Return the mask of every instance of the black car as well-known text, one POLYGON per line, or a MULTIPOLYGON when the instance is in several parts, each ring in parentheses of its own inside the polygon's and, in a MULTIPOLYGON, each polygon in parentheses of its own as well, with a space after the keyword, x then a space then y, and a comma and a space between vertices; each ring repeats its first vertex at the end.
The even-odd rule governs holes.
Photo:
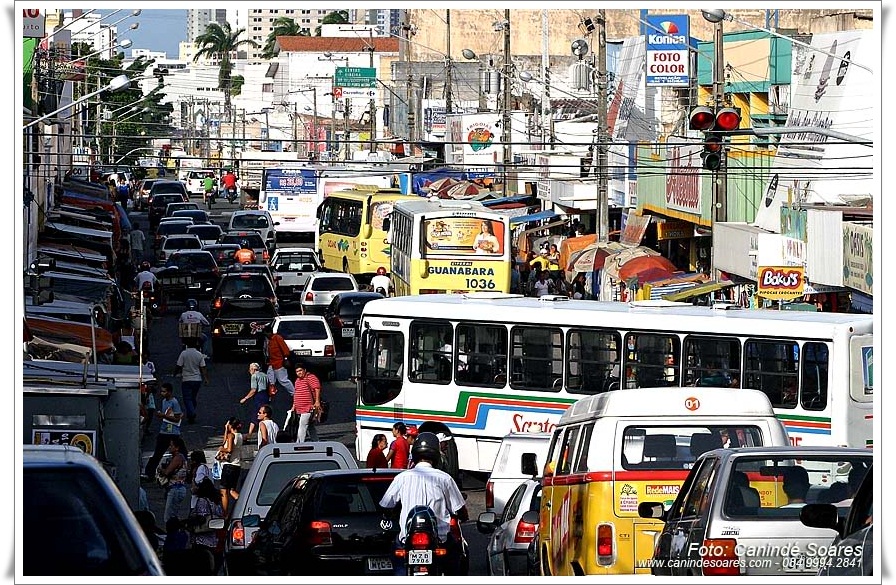
POLYGON ((178 181, 157 181, 153 186, 150 192, 149 210, 148 214, 150 230, 154 230, 166 212, 169 203, 178 202, 188 202, 186 193, 182 183, 178 181))
POLYGON ((222 275, 217 287, 213 294, 210 309, 210 318, 214 318, 222 307, 225 300, 236 299, 261 298, 268 299, 276 309, 278 305, 273 286, 268 276, 260 273, 246 272, 234 272, 222 275))
POLYGON ((324 317, 331 329, 337 348, 344 349, 351 348, 352 341, 356 334, 359 320, 364 306, 371 300, 384 298, 381 294, 374 292, 343 292, 335 295, 325 311, 324 317))
POLYGON ((203 250, 175 251, 168 259, 163 268, 156 272, 166 295, 173 298, 208 297, 214 292, 220 278, 217 263, 210 252, 203 250))
POLYGON ((234 353, 249 353, 262 356, 265 341, 264 328, 273 322, 277 315, 277 311, 273 303, 268 298, 243 298, 225 300, 211 322, 212 338, 212 354, 215 361, 220 361, 234 353))
MULTIPOLYGON (((389 469, 323 470, 297 476, 286 484, 266 515, 247 550, 256 575, 393 575, 392 553, 397 526, 392 530, 384 530, 382 511, 377 505, 399 470, 389 469)), ((258 517, 244 516, 243 523, 258 522, 258 517)))
MULTIPOLYGON (((240 249, 238 244, 224 244, 216 243, 214 244, 205 244, 202 249, 209 251, 214 257, 216 262, 221 269, 224 269, 234 263, 234 254, 240 249)), ((199 239, 202 239, 201 234, 199 239)))

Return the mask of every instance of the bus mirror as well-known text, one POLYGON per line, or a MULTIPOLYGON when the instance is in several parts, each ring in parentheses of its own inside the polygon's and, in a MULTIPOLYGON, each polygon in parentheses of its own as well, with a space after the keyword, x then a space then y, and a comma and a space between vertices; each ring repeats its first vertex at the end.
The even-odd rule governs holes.
POLYGON ((420 269, 420 274, 419 274, 421 278, 426 278, 428 274, 429 268, 429 264, 428 260, 423 260, 423 261, 419 263, 420 269))
POLYGON ((383 221, 382 228, 384 232, 389 232, 391 223, 390 218, 389 219, 388 217, 383 219, 383 221))
POLYGON ((369 239, 372 235, 372 225, 368 224, 364 226, 363 231, 362 238, 365 239, 369 239))

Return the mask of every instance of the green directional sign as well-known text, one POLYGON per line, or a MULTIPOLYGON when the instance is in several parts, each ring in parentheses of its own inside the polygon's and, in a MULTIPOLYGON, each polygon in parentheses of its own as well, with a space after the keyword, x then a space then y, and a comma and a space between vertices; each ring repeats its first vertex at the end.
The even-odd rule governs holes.
POLYGON ((368 88, 376 88, 376 68, 350 67, 337 67, 335 71, 335 79, 334 86, 339 87, 368 88))

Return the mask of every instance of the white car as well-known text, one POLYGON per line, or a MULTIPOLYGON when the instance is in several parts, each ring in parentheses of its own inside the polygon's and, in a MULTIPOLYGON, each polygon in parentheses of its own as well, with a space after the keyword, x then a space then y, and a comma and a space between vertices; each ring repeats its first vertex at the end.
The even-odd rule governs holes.
POLYGON ((276 233, 274 226, 279 224, 279 222, 275 222, 268 211, 264 210, 240 210, 232 212, 226 231, 238 231, 253 230, 258 232, 262 237, 269 252, 274 250, 276 243, 276 233))
POLYGON ((276 292, 280 302, 288 302, 298 300, 310 275, 320 270, 320 263, 316 253, 313 249, 304 247, 278 247, 274 252, 271 262, 271 267, 278 279, 276 292))
POLYGON ((352 275, 347 273, 325 272, 316 272, 311 275, 306 282, 300 297, 300 306, 304 315, 323 315, 335 295, 341 292, 359 290, 358 283, 352 275))
POLYGON ((205 177, 210 176, 215 179, 215 172, 212 170, 193 170, 188 173, 185 182, 186 189, 190 197, 193 196, 203 197, 204 191, 203 181, 205 177))
POLYGON ((219 225, 213 224, 195 224, 188 227, 186 233, 189 234, 193 234, 200 238, 201 242, 205 246, 217 243, 223 232, 219 225))
POLYGON ((198 236, 194 234, 174 234, 164 238, 157 249, 157 264, 162 267, 171 255, 175 252, 183 250, 202 250, 202 243, 198 236))
POLYGON ((291 315, 276 317, 273 323, 273 331, 283 337, 293 356, 306 362, 311 372, 324 379, 331 379, 335 373, 336 355, 334 338, 328 324, 321 315, 291 315))

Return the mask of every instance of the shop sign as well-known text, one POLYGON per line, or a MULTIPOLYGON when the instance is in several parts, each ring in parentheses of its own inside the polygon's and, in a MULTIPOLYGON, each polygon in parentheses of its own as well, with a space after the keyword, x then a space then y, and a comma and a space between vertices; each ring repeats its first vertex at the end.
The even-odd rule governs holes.
POLYGON ((849 222, 843 222, 843 285, 869 295, 873 295, 873 230, 872 226, 849 222))
POLYGON ((36 428, 32 430, 32 444, 39 445, 68 445, 78 447, 86 453, 96 457, 96 430, 79 430, 44 428, 36 428))
POLYGON ((666 221, 657 223, 657 240, 664 240, 688 238, 693 237, 693 225, 687 222, 677 221, 666 221))
POLYGON ((757 281, 758 287, 757 294, 767 299, 786 300, 796 298, 804 295, 805 280, 803 267, 783 266, 761 266, 758 268, 757 281))

